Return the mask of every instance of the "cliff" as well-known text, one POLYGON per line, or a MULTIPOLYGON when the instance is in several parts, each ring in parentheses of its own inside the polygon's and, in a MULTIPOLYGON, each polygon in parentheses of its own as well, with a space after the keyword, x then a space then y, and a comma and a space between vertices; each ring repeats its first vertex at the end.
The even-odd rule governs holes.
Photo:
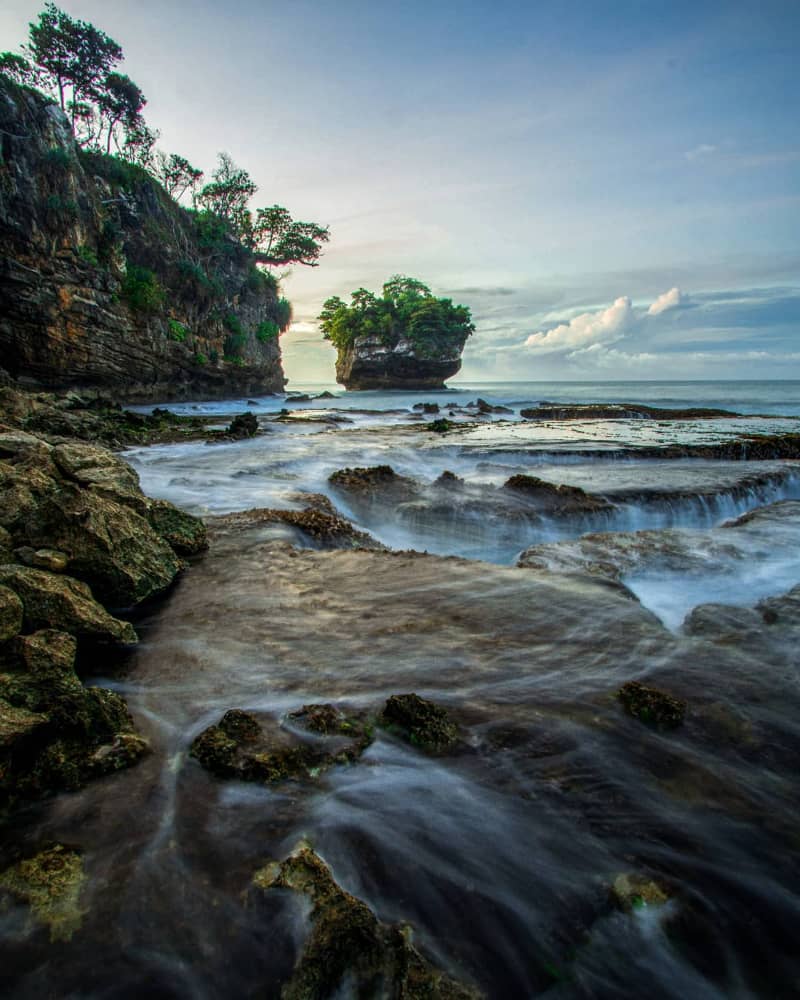
POLYGON ((0 75, 0 243, 0 369, 23 386, 53 389, 90 388, 123 401, 241 395, 283 390, 284 382, 277 331, 288 323, 288 304, 279 299, 276 281, 256 268, 252 254, 229 236, 219 221, 182 209, 144 170, 111 157, 85 153, 76 146, 66 118, 54 104, 0 75))
POLYGON ((444 346, 437 350, 422 350, 405 337, 401 337, 394 343, 388 343, 379 335, 357 337, 351 344, 339 349, 336 364, 336 377, 338 382, 353 390, 396 388, 414 390, 431 390, 444 388, 444 381, 460 371, 463 343, 444 346))

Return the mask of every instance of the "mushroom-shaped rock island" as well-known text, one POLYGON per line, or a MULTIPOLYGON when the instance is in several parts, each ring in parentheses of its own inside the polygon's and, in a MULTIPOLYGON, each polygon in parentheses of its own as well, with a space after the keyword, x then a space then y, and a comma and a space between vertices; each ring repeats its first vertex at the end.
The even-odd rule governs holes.
POLYGON ((474 329, 469 309, 446 298, 436 298, 425 284, 415 279, 397 275, 385 283, 380 297, 362 288, 352 293, 350 306, 336 296, 327 300, 319 317, 323 334, 337 349, 336 380, 350 390, 385 389, 434 390, 443 388, 445 380, 459 372, 464 344, 474 329))

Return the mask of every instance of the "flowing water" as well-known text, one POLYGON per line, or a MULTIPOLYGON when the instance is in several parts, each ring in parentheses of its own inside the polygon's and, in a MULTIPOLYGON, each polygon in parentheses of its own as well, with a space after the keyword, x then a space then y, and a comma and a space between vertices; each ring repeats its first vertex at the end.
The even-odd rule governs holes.
POLYGON ((465 386, 440 394, 351 393, 295 404, 278 397, 176 407, 220 419, 247 408, 260 417, 264 434, 244 442, 161 446, 127 452, 147 492, 212 518, 212 548, 137 625, 143 642, 122 668, 91 679, 122 691, 154 751, 140 766, 28 810, 14 834, 23 842, 61 841, 85 851, 82 927, 69 942, 52 943, 17 909, 1 914, 3 971, 10 997, 277 997, 307 933, 307 910, 282 892, 257 900, 249 887, 254 869, 308 838, 343 886, 367 902, 384 921, 409 921, 421 951, 492 997, 791 997, 800 990, 795 928, 800 914, 800 812, 798 801, 800 592, 780 597, 800 582, 800 463, 640 459, 634 449, 642 444, 721 441, 743 431, 797 431, 800 405, 797 382, 465 386), (264 786, 218 781, 187 756, 192 739, 231 707, 247 709, 275 728, 305 702, 326 702, 377 713, 389 695, 413 691, 446 706, 461 728, 456 750, 432 757, 383 730, 359 762, 312 779, 264 786), (304 507, 309 494, 324 494, 362 529, 396 551, 321 551, 285 524, 234 526, 212 516, 255 507, 304 507), (760 415, 746 420, 523 423, 517 411, 544 399, 557 402, 627 401, 670 406, 723 406, 760 415), (689 703, 685 726, 661 733, 623 714, 614 692, 632 678, 666 689, 689 703), (520 472, 606 498, 599 510, 543 511, 502 484, 520 472), (382 464, 413 481, 403 496, 343 494, 327 481, 337 468, 382 464), (513 413, 453 418, 465 425, 439 437, 413 405, 421 401, 464 406, 479 396, 513 413), (625 872, 658 882, 670 901, 625 911, 611 903, 610 886, 625 872), (446 469, 462 480, 455 491, 435 482, 446 469), (272 419, 286 406, 297 420, 272 419))

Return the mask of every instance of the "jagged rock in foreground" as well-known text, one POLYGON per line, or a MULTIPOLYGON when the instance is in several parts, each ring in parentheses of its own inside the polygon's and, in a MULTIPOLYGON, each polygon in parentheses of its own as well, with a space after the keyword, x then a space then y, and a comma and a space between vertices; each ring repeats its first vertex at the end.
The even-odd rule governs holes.
POLYGON ((75 669, 82 648, 97 650, 138 641, 133 626, 108 611, 137 604, 168 589, 183 567, 181 556, 201 552, 206 544, 204 524, 164 501, 151 501, 141 492, 135 471, 111 452, 95 445, 61 438, 49 440, 14 428, 0 432, 0 808, 53 791, 78 788, 91 778, 129 766, 146 753, 146 742, 138 736, 123 698, 109 690, 83 687, 75 669))
POLYGON ((281 989, 281 1000, 322 1000, 334 996, 380 997, 392 1000, 477 1000, 482 995, 473 988, 451 978, 428 962, 412 944, 410 926, 383 924, 365 903, 341 888, 324 862, 308 845, 302 844, 281 863, 269 863, 255 873, 253 887, 264 892, 280 888, 290 889, 307 897, 312 906, 310 916, 311 928, 291 979, 281 989))
POLYGON ((0 76, 0 131, 3 137, 0 190, 0 367, 26 387, 96 389, 117 400, 226 397, 283 390, 284 382, 277 333, 286 316, 279 304, 276 282, 257 270, 252 254, 227 234, 176 204, 144 170, 115 158, 81 151, 76 145, 67 118, 53 102, 0 76))

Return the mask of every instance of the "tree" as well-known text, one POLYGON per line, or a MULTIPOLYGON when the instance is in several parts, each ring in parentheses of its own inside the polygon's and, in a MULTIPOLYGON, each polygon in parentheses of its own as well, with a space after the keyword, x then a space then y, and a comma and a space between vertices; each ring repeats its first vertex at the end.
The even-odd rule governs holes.
POLYGON ((388 346, 395 346, 403 336, 411 342, 419 356, 433 357, 462 349, 466 339, 475 331, 469 309, 463 306, 454 306, 451 300, 433 296, 428 286, 416 279, 395 274, 383 287, 383 296, 379 298, 362 287, 352 293, 349 307, 337 295, 326 300, 319 318, 321 328, 325 337, 339 349, 345 349, 359 337, 377 337, 388 346))
POLYGON ((29 43, 25 50, 31 61, 37 68, 41 85, 49 86, 56 92, 62 111, 70 110, 70 117, 73 122, 81 103, 94 103, 113 68, 122 58, 122 49, 113 39, 87 22, 74 19, 51 3, 47 3, 37 22, 30 24, 29 43))
POLYGON ((292 263, 299 263, 308 266, 317 266, 322 252, 322 244, 327 243, 330 237, 329 229, 313 223, 293 221, 287 209, 277 205, 265 209, 261 208, 257 210, 251 233, 250 243, 258 262, 270 266, 282 266, 292 263))
POLYGON ((170 196, 177 201, 189 190, 194 194, 198 185, 203 177, 203 171, 192 166, 187 159, 177 154, 166 154, 160 151, 156 155, 154 170, 155 175, 170 196))
POLYGON ((219 165, 212 175, 213 181, 205 186, 196 198, 201 208, 228 222, 235 235, 241 239, 249 240, 252 227, 252 219, 248 207, 249 200, 257 190, 257 186, 247 172, 235 164, 229 154, 222 152, 218 155, 219 165))
POLYGON ((18 54, 7 51, 0 54, 0 73, 5 74, 19 84, 26 86, 36 86, 38 82, 38 77, 35 67, 25 58, 18 54))
POLYGON ((96 99, 100 121, 97 139, 101 145, 104 129, 106 133, 105 152, 109 155, 116 128, 121 124, 126 135, 139 132, 146 127, 141 112, 147 102, 140 88, 127 76, 112 71, 106 77, 102 86, 97 88, 96 99))

